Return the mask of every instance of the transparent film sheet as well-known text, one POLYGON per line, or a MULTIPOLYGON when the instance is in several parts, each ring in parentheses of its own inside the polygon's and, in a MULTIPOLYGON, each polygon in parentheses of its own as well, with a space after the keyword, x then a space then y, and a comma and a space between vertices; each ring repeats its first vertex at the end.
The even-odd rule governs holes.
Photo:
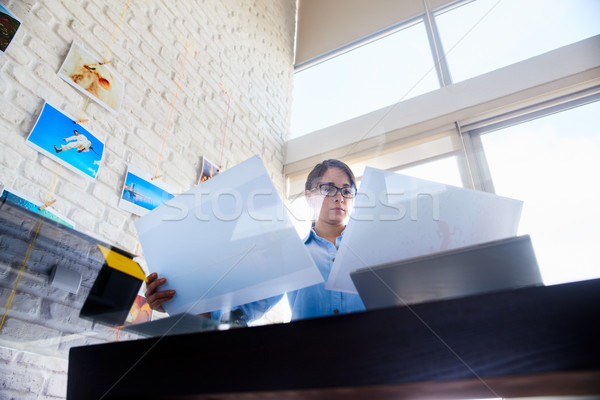
POLYGON ((233 307, 322 282, 323 278, 291 222, 284 206, 260 158, 256 156, 223 172, 159 206, 136 222, 136 229, 150 270, 167 279, 167 284, 160 289, 176 289, 176 296, 164 304, 165 310, 172 315, 183 313, 195 314, 233 307))
POLYGON ((365 171, 350 219, 326 285, 326 289, 357 293, 349 273, 360 268, 370 267, 386 263, 505 238, 516 235, 522 208, 522 201, 499 196, 484 192, 457 187, 367 167, 365 171))

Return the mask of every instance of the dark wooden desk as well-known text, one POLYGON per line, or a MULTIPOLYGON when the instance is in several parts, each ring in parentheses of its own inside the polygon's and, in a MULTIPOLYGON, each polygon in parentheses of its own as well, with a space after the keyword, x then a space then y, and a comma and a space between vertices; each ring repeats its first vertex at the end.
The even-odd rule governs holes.
POLYGON ((288 324, 173 336, 74 348, 70 352, 67 399, 71 400, 108 398, 181 399, 250 399, 259 398, 294 399, 416 399, 423 398, 452 399, 555 395, 594 395, 600 393, 600 279, 553 286, 522 289, 405 307, 390 308, 355 314, 300 321, 288 324))

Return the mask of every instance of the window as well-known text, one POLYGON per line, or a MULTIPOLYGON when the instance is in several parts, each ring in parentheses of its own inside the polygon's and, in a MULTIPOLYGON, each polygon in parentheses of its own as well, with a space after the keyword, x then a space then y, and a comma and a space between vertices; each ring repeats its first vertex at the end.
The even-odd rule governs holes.
POLYGON ((294 80, 293 102, 290 139, 384 107, 435 89, 439 87, 425 29, 423 23, 418 23, 319 64, 296 73, 294 80))
POLYGON ((600 124, 600 102, 596 102, 490 133, 481 136, 486 158, 497 194, 523 200, 524 204, 519 233, 531 235, 541 272, 546 284, 551 284, 600 277, 600 256, 597 249, 600 238, 600 210, 598 203, 600 192, 597 175, 600 170, 600 136, 597 131, 600 124))
MULTIPOLYGON (((600 196, 600 187, 592 173, 600 170, 600 136, 597 132, 600 120, 600 102, 592 103, 591 97, 599 98, 594 61, 587 63, 600 36, 600 0, 547 1, 537 0, 475 0, 454 3, 452 7, 434 12, 432 24, 417 23, 397 33, 397 42, 390 40, 385 56, 399 63, 383 62, 367 50, 372 44, 385 45, 384 38, 356 50, 338 57, 296 74, 292 138, 419 95, 423 95, 391 109, 377 124, 377 135, 355 135, 374 126, 369 116, 346 123, 343 129, 326 129, 318 133, 326 136, 327 151, 336 150, 352 163, 380 168, 453 185, 470 187, 487 188, 492 182, 498 195, 525 200, 519 234, 531 234, 544 280, 548 284, 600 277, 600 258, 593 249, 600 238, 600 212, 593 205, 600 196), (423 34, 428 27, 433 43, 441 43, 453 82, 463 81, 511 64, 519 79, 501 74, 470 80, 463 85, 436 90, 439 85, 432 61, 436 46, 430 46, 423 34), (403 60, 411 60, 411 65, 420 67, 396 75, 411 78, 415 90, 406 82, 388 92, 385 84, 375 85, 373 79, 385 76, 374 67, 394 65, 398 72, 403 60), (517 65, 512 64, 561 48, 554 56, 573 53, 574 59, 548 64, 545 56, 517 65), (531 86, 531 65, 555 73, 542 85, 531 86), (479 96, 482 80, 489 87, 506 85, 512 92, 507 96, 502 90, 494 97, 479 96), (454 135, 448 135, 450 145, 429 145, 431 137, 452 128, 454 135), (447 114, 417 113, 421 110, 437 110, 440 104, 451 104, 454 98, 462 108, 451 108, 447 114), (422 142, 410 148, 403 145, 413 140, 422 142), (410 48, 419 56, 417 63, 408 52, 410 48), (584 45, 568 45, 592 37, 584 45), (582 105, 574 108, 575 98, 582 105), (318 73, 318 67, 329 75, 318 73)), ((287 173, 294 188, 288 196, 299 192, 297 181, 304 162, 325 152, 313 135, 309 140, 292 140, 288 149, 293 148, 287 173)), ((384 82, 392 88, 393 73, 386 71, 384 82)), ((297 199, 293 205, 299 208, 304 199, 297 199)), ((443 65, 439 72, 446 76, 443 65)))
POLYGON ((458 167, 456 155, 428 162, 394 171, 399 173, 412 176, 418 178, 442 183, 454 186, 463 187, 458 167))
POLYGON ((567 1, 553 0, 477 0, 435 16, 436 22, 446 56, 453 82, 458 82, 532 57, 595 35, 600 34, 600 3, 596 0, 571 0, 567 1))

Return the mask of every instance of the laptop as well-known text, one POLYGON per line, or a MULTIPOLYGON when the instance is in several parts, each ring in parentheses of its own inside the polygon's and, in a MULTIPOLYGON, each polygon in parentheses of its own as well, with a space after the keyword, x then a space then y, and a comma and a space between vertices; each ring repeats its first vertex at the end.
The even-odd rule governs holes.
POLYGON ((355 270, 349 274, 367 310, 393 306, 399 306, 460 297, 531 286, 542 286, 543 283, 529 234, 523 235, 413 258, 355 270))

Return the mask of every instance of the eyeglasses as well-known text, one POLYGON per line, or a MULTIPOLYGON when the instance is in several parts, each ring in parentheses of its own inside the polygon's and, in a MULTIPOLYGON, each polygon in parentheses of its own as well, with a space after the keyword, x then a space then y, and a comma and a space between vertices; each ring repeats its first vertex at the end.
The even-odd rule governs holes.
POLYGON ((353 187, 343 187, 339 188, 331 184, 321 184, 312 190, 316 190, 318 189, 321 195, 329 197, 336 197, 338 192, 341 193, 342 197, 347 198, 354 198, 356 195, 356 189, 353 187))

